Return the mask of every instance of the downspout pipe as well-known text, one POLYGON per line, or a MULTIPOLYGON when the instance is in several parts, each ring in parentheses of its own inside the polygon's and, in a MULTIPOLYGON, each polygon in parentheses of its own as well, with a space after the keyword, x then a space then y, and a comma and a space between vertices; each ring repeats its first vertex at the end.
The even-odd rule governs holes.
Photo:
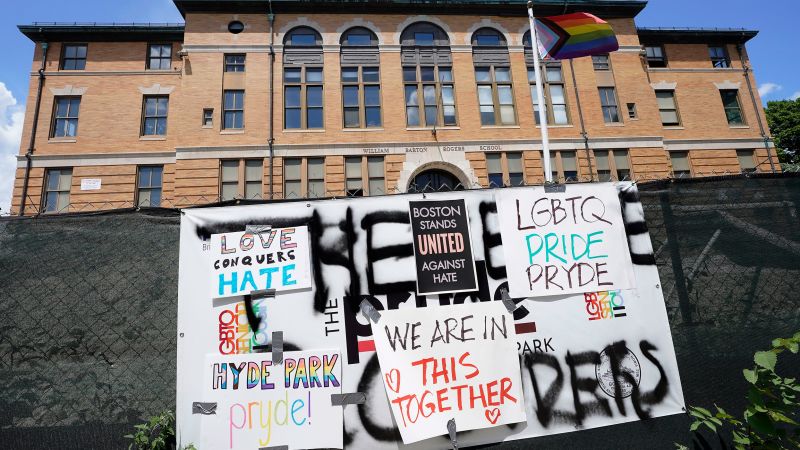
POLYGON ((270 10, 268 14, 270 39, 269 54, 270 61, 269 64, 269 81, 270 85, 269 104, 269 136, 268 140, 269 154, 269 200, 274 199, 274 188, 273 184, 274 170, 274 66, 275 62, 274 39, 274 15, 272 11, 271 0, 269 4, 270 10))
POLYGON ((579 93, 577 85, 573 59, 569 59, 570 66, 570 70, 572 78, 573 86, 575 93, 577 105, 579 120, 581 128, 581 135, 584 141, 585 150, 590 174, 590 181, 594 181, 594 172, 590 150, 588 134, 586 131, 579 93))
POLYGON ((759 106, 756 100, 753 87, 749 75, 751 71, 750 65, 746 63, 744 56, 743 48, 742 44, 737 44, 737 51, 739 55, 748 89, 755 112, 761 135, 763 139, 766 151, 767 151, 768 159, 772 173, 776 172, 775 166, 770 149, 770 144, 769 146, 770 139, 766 132, 759 110, 759 106))
POLYGON ((26 161, 26 165, 22 189, 19 216, 23 216, 25 211, 30 174, 32 167, 32 159, 35 147, 35 143, 43 88, 46 79, 45 74, 49 44, 42 41, 41 46, 43 54, 41 67, 38 72, 38 84, 35 102, 33 120, 29 144, 28 148, 25 155, 26 161))

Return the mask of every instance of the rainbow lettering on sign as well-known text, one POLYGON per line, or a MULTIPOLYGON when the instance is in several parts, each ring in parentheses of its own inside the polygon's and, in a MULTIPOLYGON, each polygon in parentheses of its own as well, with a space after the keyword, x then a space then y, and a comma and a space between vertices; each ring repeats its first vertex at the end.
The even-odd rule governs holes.
POLYGON ((594 293, 585 293, 584 295, 586 312, 588 313, 590 321, 597 320, 613 319, 627 316, 625 311, 624 300, 621 294, 621 290, 615 291, 605 291, 594 293))
MULTIPOLYGON (((267 320, 262 320, 258 330, 254 333, 247 320, 245 306, 243 302, 237 302, 232 309, 223 309, 218 316, 218 336, 219 344, 218 348, 220 353, 225 355, 251 353, 253 347, 257 345, 261 345, 266 343, 268 339, 266 331, 267 327, 267 320)), ((261 311, 266 308, 258 302, 254 302, 253 309, 255 314, 263 319, 265 314, 261 311)))

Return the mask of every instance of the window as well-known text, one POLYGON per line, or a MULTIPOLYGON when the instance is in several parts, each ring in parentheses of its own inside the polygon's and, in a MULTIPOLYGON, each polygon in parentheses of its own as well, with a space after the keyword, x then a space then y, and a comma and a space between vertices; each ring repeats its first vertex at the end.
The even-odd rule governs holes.
POLYGON ((354 156, 345 158, 346 195, 349 197, 360 197, 366 195, 381 195, 385 194, 385 180, 384 157, 370 157, 354 156))
POLYGON ((231 200, 236 198, 253 199, 262 199, 263 171, 263 159, 245 159, 243 160, 225 160, 221 161, 220 196, 221 201, 231 200))
POLYGON ((54 119, 51 136, 56 138, 65 137, 76 137, 78 128, 78 120, 81 98, 79 97, 55 97, 55 108, 54 119))
POLYGON ((757 168, 755 154, 754 150, 737 150, 737 157, 740 165, 741 173, 753 173, 757 172, 757 168))
POLYGON ((726 116, 729 125, 734 126, 746 124, 743 116, 739 100, 738 90, 720 90, 723 106, 726 116))
POLYGON ((729 68, 731 64, 726 48, 723 46, 715 46, 711 45, 713 46, 709 46, 709 53, 710 59, 714 68, 729 68))
POLYGON ((631 119, 637 119, 638 115, 636 105, 635 103, 627 103, 628 117, 631 119))
POLYGON ((364 46, 373 45, 372 36, 367 33, 361 33, 356 32, 352 33, 349 33, 346 38, 346 44, 352 46, 364 46))
POLYGON ((452 68, 434 66, 430 67, 418 66, 416 67, 403 67, 403 74, 405 85, 405 97, 407 125, 411 127, 420 126, 432 126, 439 125, 456 126, 456 111, 455 107, 452 68))
POLYGON ((148 46, 147 70, 171 70, 172 44, 152 44, 148 46))
POLYGON ((285 105, 284 114, 284 125, 286 129, 304 129, 323 128, 323 84, 322 86, 323 76, 321 67, 299 67, 295 68, 286 68, 284 74, 285 105))
POLYGON ((231 21, 228 25, 228 31, 233 34, 238 34, 244 31, 245 27, 245 26, 241 21, 235 20, 236 21, 231 21))
POLYGON ((159 207, 161 203, 163 176, 163 166, 142 166, 138 168, 137 196, 136 205, 142 207, 159 207))
MULTIPOLYGON (((321 198, 327 195, 324 178, 325 168, 325 159, 321 158, 284 158, 283 162, 284 184, 284 198, 321 198)), ((345 176, 349 177, 352 173, 345 176)))
POLYGON ((657 45, 652 46, 645 46, 646 60, 649 68, 663 68, 667 67, 667 61, 664 50, 663 46, 657 45))
POLYGON ((605 123, 621 123, 621 118, 619 114, 615 88, 601 87, 599 89, 602 111, 605 123))
POLYGON ((519 186, 525 184, 523 166, 523 158, 521 152, 505 152, 501 153, 486 153, 489 188, 493 188, 507 186, 519 186))
POLYGON ((551 151, 550 158, 550 163, 553 181, 570 183, 569 182, 578 182, 578 165, 576 152, 572 151, 551 151))
POLYGON ((245 72, 245 65, 246 55, 242 54, 235 54, 233 55, 225 55, 225 72, 245 72))
MULTIPOLYGON (((548 124, 553 125, 565 125, 569 124, 569 117, 566 100, 563 76, 561 63, 547 63, 543 65, 542 71, 545 83, 544 87, 544 94, 547 101, 545 108, 548 124)), ((528 67, 528 78, 531 96, 534 112, 534 118, 537 125, 540 125, 539 114, 539 107, 540 103, 537 95, 536 86, 535 69, 532 67, 528 67)))
POLYGON ((673 178, 691 177, 691 171, 688 152, 671 152, 669 153, 672 166, 672 174, 673 178))
POLYGON ((382 123, 381 116, 380 76, 378 67, 342 67, 344 122, 345 128, 380 127, 382 123))
POLYGON ((608 54, 603 55, 596 55, 592 56, 593 67, 595 71, 606 71, 610 70, 610 59, 608 54))
POLYGON ((84 70, 87 57, 87 44, 65 44, 63 48, 61 62, 60 66, 61 70, 84 70))
POLYGON ((207 127, 209 128, 213 126, 213 108, 206 108, 204 109, 203 110, 203 116, 202 121, 203 127, 207 127))
POLYGON ((244 96, 245 94, 243 90, 224 90, 224 108, 223 129, 243 129, 244 127, 243 117, 244 113, 244 96))
POLYGON ((317 45, 317 36, 313 33, 296 32, 291 35, 290 40, 290 45, 295 46, 313 46, 317 45))
POLYGON ((284 198, 298 198, 303 197, 302 182, 301 172, 302 170, 302 159, 298 158, 284 158, 284 198))
POLYGON ((411 127, 455 126, 457 124, 452 67, 452 59, 447 34, 436 25, 426 22, 418 22, 407 27, 401 34, 401 58, 404 63, 403 72, 404 90, 407 126, 411 127))
POLYGON ((675 99, 675 93, 671 90, 657 90, 656 95, 663 126, 680 126, 680 121, 678 111, 675 99))
POLYGON ((63 168, 61 169, 48 169, 46 175, 46 181, 43 199, 43 211, 46 213, 56 213, 65 211, 68 207, 70 203, 70 192, 72 180, 72 168, 63 168))
POLYGON ((475 67, 475 75, 478 86, 478 95, 481 121, 482 125, 511 125, 516 124, 516 116, 514 106, 510 67, 475 67))
POLYGON ((144 100, 142 130, 141 131, 142 136, 165 136, 167 131, 167 121, 169 100, 168 96, 145 96, 144 100))
POLYGON ((594 153, 598 177, 600 182, 630 180, 631 174, 627 150, 616 149, 618 150, 595 150, 594 153))

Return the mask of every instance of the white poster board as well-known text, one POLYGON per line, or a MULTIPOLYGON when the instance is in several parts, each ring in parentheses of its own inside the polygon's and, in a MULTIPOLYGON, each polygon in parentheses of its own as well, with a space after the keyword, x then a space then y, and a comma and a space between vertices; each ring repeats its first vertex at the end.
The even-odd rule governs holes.
POLYGON ((212 236, 209 263, 212 267, 211 282, 211 297, 218 298, 246 295, 255 290, 274 289, 279 292, 300 289, 307 289, 311 287, 311 268, 309 257, 308 229, 304 226, 296 227, 257 230, 252 232, 239 232, 216 234, 212 236))
POLYGON ((284 352, 282 364, 273 365, 271 352, 231 356, 207 355, 202 378, 205 389, 204 401, 217 403, 216 414, 202 416, 203 430, 201 448, 221 450, 246 450, 287 445, 290 449, 343 448, 342 435, 342 406, 332 406, 330 396, 341 392, 341 358, 338 350, 317 350, 298 352, 284 352))
MULTIPOLYGON (((468 310, 479 302, 500 300, 508 287, 506 262, 495 195, 509 191, 534 197, 537 188, 519 188, 426 194, 428 200, 465 199, 479 285, 478 292, 416 296, 416 276, 408 202, 423 200, 422 195, 399 195, 350 199, 292 202, 185 210, 181 223, 179 280, 177 390, 177 431, 180 444, 199 443, 204 432, 200 416, 192 414, 192 401, 202 401, 206 387, 201 374, 207 353, 248 353, 254 345, 268 344, 272 331, 283 331, 285 348, 303 350, 338 347, 342 350, 342 393, 365 392, 367 403, 343 408, 347 449, 450 448, 449 440, 442 436, 404 445, 384 387, 371 325, 357 309, 365 297, 382 312, 409 309, 421 317, 434 307, 452 305, 468 310), (206 257, 212 234, 243 232, 249 224, 266 224, 275 227, 308 227, 311 256, 312 289, 279 292, 275 298, 253 302, 263 320, 256 331, 249 328, 241 297, 213 298, 206 282, 211 272, 206 257)), ((622 182, 616 186, 630 252, 635 288, 609 292, 574 294, 541 298, 515 297, 514 324, 527 422, 458 433, 460 447, 563 433, 683 413, 684 400, 657 268, 636 186, 622 182)), ((659 427, 658 420, 648 426, 659 427)))
POLYGON ((457 306, 430 307, 423 316, 411 308, 388 311, 381 315, 379 323, 372 325, 382 376, 393 414, 404 443, 412 443, 444 434, 448 420, 454 419, 460 432, 526 421, 513 317, 500 302, 484 302, 465 308, 457 306))
POLYGON ((617 190, 611 183, 571 184, 562 192, 546 192, 544 187, 531 187, 524 190, 500 190, 496 196, 500 225, 511 297, 537 297, 634 288, 632 267, 617 190))
POLYGON ((83 191, 100 190, 102 185, 101 179, 95 179, 85 178, 81 180, 80 190, 83 191))

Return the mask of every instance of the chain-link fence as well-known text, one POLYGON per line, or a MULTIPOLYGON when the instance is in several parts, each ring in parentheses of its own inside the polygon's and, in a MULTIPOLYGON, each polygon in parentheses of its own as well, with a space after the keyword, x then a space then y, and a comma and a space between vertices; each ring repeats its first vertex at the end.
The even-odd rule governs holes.
MULTIPOLYGON (((0 384, 0 447, 18 449, 124 448, 128 443, 121 437, 145 417, 175 407, 175 386, 179 211, 171 209, 131 209, 102 212, 0 219, 0 384)), ((659 269, 687 403, 695 405, 719 405, 736 412, 743 406, 746 385, 740 370, 751 365, 754 351, 769 347, 771 338, 790 335, 800 329, 800 176, 782 174, 642 182, 638 185, 659 269)), ((499 445, 503 448, 673 448, 673 441, 691 442, 685 415, 499 445)), ((798 357, 784 361, 782 369, 786 374, 800 373, 798 357)), ((227 203, 250 203, 243 199, 227 203)))

